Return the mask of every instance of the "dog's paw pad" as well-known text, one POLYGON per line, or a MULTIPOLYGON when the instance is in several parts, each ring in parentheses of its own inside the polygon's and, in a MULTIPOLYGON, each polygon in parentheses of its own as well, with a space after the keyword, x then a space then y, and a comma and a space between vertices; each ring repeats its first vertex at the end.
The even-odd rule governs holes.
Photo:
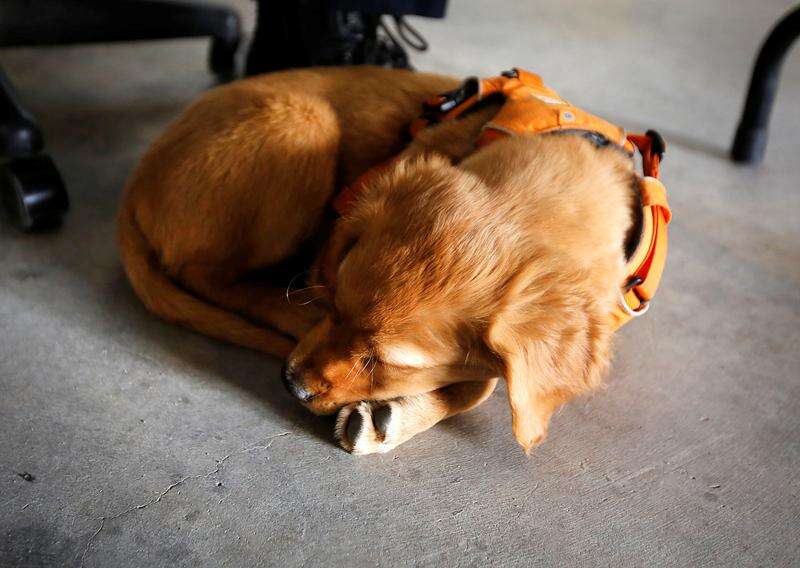
POLYGON ((372 411, 373 424, 381 438, 385 438, 392 418, 392 404, 385 404, 372 411))
POLYGON ((364 420, 360 412, 352 412, 348 418, 345 430, 347 438, 353 444, 358 438, 364 425, 364 420))
POLYGON ((346 450, 354 454, 384 453, 390 450, 405 440, 396 434, 397 428, 393 427, 396 423, 400 413, 400 405, 398 401, 376 401, 372 402, 361 402, 349 405, 341 409, 337 418, 335 429, 335 436, 340 445, 346 450))

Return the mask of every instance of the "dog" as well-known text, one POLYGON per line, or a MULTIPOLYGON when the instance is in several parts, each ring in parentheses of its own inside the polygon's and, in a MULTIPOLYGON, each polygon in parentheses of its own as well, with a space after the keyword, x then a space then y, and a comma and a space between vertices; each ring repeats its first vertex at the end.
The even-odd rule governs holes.
POLYGON ((506 380, 514 436, 526 453, 545 438, 550 417, 565 402, 600 386, 609 364, 621 283, 642 231, 640 181, 629 153, 618 144, 600 143, 573 130, 507 136, 477 147, 475 141, 504 107, 501 99, 488 97, 453 120, 434 121, 410 138, 408 129, 425 102, 457 89, 460 81, 446 76, 370 67, 290 70, 237 81, 207 92, 178 117, 146 153, 126 186, 118 218, 118 242, 124 269, 136 294, 153 314, 209 336, 286 359, 283 380, 291 394, 315 414, 337 414, 335 436, 341 446, 354 454, 384 453, 451 416, 470 410, 488 398, 500 379, 506 380), (341 187, 361 186, 351 208, 338 219, 330 208, 341 187), (308 270, 304 286, 295 283, 308 270))

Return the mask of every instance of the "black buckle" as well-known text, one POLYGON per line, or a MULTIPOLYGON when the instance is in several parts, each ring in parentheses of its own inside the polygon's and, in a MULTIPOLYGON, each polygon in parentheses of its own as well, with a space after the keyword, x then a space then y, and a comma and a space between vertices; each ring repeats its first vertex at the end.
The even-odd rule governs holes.
POLYGON ((644 280, 639 276, 632 276, 626 284, 622 287, 626 293, 636 286, 640 285, 644 280))
POLYGON ((650 138, 651 142, 651 153, 658 156, 659 160, 662 160, 664 155, 666 151, 666 144, 665 140, 661 134, 655 130, 650 130, 646 131, 646 135, 650 138))
POLYGON ((443 114, 445 114, 479 92, 480 86, 478 77, 470 77, 464 81, 459 88, 438 95, 442 102, 435 103, 423 102, 423 111, 420 118, 432 123, 438 122, 443 114))

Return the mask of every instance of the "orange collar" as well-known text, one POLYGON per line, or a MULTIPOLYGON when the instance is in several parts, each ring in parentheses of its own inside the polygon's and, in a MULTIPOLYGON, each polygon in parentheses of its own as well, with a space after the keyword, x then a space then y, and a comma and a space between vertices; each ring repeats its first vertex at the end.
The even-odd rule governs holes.
MULTIPOLYGON (((444 94, 424 103, 422 115, 410 125, 412 136, 427 126, 440 122, 454 120, 482 101, 498 99, 504 102, 497 114, 483 128, 475 143, 478 148, 504 137, 522 133, 545 133, 557 131, 579 131, 599 145, 615 144, 632 155, 637 149, 641 156, 643 173, 639 185, 643 209, 643 229, 638 247, 628 262, 628 275, 620 289, 618 305, 612 313, 615 328, 645 313, 661 279, 667 252, 667 226, 671 218, 665 188, 659 179, 659 167, 665 148, 664 140, 657 132, 650 130, 644 135, 626 134, 625 130, 572 105, 543 83, 539 75, 518 69, 514 69, 499 76, 486 79, 470 78, 457 90, 444 94)), ((361 190, 370 178, 385 167, 385 163, 369 170, 335 197, 332 203, 334 210, 341 215, 347 214, 352 208, 361 190)))

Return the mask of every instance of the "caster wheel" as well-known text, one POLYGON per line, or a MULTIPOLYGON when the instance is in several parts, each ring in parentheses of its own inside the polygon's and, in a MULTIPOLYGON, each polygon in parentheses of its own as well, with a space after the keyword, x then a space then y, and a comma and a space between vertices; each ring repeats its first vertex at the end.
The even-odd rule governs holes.
POLYGON ((68 209, 68 196, 61 177, 52 160, 46 155, 36 155, 31 157, 15 158, 0 165, 0 190, 3 202, 13 223, 23 231, 30 232, 52 229, 59 224, 63 215, 68 209))
POLYGON ((219 38, 213 38, 211 44, 209 55, 209 66, 212 72, 221 80, 229 80, 234 78, 236 70, 236 62, 235 57, 239 41, 238 36, 232 40, 223 40, 219 38))

